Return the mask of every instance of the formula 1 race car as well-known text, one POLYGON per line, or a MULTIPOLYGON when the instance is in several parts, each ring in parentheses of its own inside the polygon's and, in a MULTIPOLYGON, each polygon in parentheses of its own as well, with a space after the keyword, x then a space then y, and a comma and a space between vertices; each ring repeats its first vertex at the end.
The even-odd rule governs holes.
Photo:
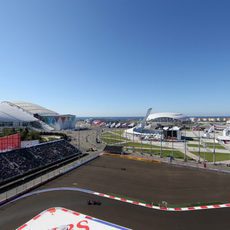
POLYGON ((88 205, 99 205, 100 207, 101 203, 100 201, 92 200, 88 200, 87 204, 88 202, 88 205))

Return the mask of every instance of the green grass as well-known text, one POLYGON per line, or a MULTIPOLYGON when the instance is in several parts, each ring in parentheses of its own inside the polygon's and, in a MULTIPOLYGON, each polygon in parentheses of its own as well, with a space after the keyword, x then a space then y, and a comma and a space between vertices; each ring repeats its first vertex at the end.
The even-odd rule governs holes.
POLYGON ((124 130, 117 130, 113 131, 110 132, 121 135, 124 133, 124 130))
POLYGON ((109 133, 104 133, 100 136, 103 137, 114 138, 118 139, 119 137, 119 136, 109 133))
POLYGON ((116 144, 121 142, 122 141, 118 140, 107 138, 102 137, 101 140, 107 144, 116 144))
MULTIPOLYGON (((128 142, 124 144, 124 146, 135 147, 144 147, 149 148, 153 147, 154 148, 155 147, 160 148, 160 146, 156 145, 146 144, 134 142, 128 142)), ((170 149, 171 148, 165 147, 163 146, 162 148, 166 149, 170 149)))
MULTIPOLYGON (((133 150, 133 149, 137 152, 153 153, 160 152, 161 151, 160 148, 152 148, 154 149, 147 148, 149 149, 143 148, 144 149, 135 147, 134 148, 130 146, 126 147, 128 146, 124 147, 124 149, 129 150, 133 150)), ((164 150, 168 150, 163 148, 162 148, 162 152, 164 150)))
MULTIPOLYGON (((209 148, 213 149, 214 147, 213 143, 206 143, 206 147, 209 148)), ((217 149, 226 149, 224 147, 219 144, 216 144, 215 147, 217 149)), ((188 147, 197 147, 198 149, 199 145, 200 144, 188 144, 188 147)), ((203 148, 203 146, 201 143, 200 147, 203 148)))
MULTIPOLYGON (((198 149, 199 145, 200 144, 187 144, 188 147, 197 147, 198 149)), ((201 143, 200 147, 202 148, 203 147, 201 143)))
POLYGON ((129 140, 121 136, 114 134, 106 132, 107 133, 103 133, 101 137, 104 138, 112 138, 120 141, 124 141, 129 140))
MULTIPOLYGON (((219 161, 230 160, 230 154, 224 153, 216 153, 216 161, 219 161)), ((213 153, 207 152, 209 153, 201 152, 200 154, 201 158, 205 159, 210 162, 213 162, 213 153)), ((199 152, 191 152, 194 154, 198 156, 199 156, 199 152)))
MULTIPOLYGON (((221 145, 216 143, 215 146, 216 149, 226 149, 221 145)), ((212 143, 206 143, 206 145, 208 148, 212 148, 213 149, 214 148, 214 144, 212 143)))
POLYGON ((126 145, 124 146, 135 147, 150 147, 148 148, 155 147, 159 147, 159 146, 148 144, 139 143, 135 142, 129 142, 123 145, 126 145))
MULTIPOLYGON (((126 147, 133 147, 131 150, 138 153, 146 153, 160 156, 160 146, 148 144, 144 144, 135 142, 129 142, 121 144, 126 148, 123 149, 128 150, 126 147), (145 148, 149 148, 150 149, 145 149, 145 148), (151 149, 152 148, 154 149, 151 149)), ((103 134, 101 140, 107 144, 117 144, 124 141, 127 141, 127 139, 123 138, 117 138, 117 136, 110 133, 103 134)), ((181 152, 177 150, 173 150, 173 153, 172 151, 170 148, 166 147, 162 147, 162 157, 168 157, 172 155, 173 154, 174 158, 177 158, 184 159, 184 154, 181 152)), ((128 149, 130 150, 130 148, 128 149)))
MULTIPOLYGON (((168 157, 173 155, 175 159, 176 158, 184 159, 184 154, 182 152, 175 150, 174 149, 173 154, 171 150, 162 149, 162 157, 168 157)), ((141 153, 153 154, 154 155, 160 156, 160 149, 140 149, 134 148, 134 152, 141 153)))
MULTIPOLYGON (((170 150, 162 150, 162 156, 164 157, 173 156, 174 158, 178 158, 183 159, 184 158, 184 154, 181 152, 177 151, 173 151, 173 152, 170 150)), ((160 155, 160 153, 158 150, 158 155, 160 155)))

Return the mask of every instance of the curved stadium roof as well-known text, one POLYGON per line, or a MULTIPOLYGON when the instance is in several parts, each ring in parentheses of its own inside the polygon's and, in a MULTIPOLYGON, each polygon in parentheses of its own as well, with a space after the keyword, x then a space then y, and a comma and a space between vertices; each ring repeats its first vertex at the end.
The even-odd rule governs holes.
POLYGON ((154 113, 149 115, 147 119, 147 121, 156 120, 154 119, 161 118, 170 118, 183 121, 189 120, 189 117, 186 116, 180 113, 176 113, 166 112, 164 113, 154 113))
POLYGON ((59 115, 59 114, 51 110, 45 108, 39 105, 27 102, 17 101, 13 102, 5 102, 13 106, 15 106, 22 109, 23 110, 33 115, 37 114, 43 116, 55 116, 59 115))
POLYGON ((0 104, 0 122, 30 122, 37 121, 37 119, 31 115, 22 110, 17 107, 11 106, 10 104, 3 102, 1 103, 0 104))

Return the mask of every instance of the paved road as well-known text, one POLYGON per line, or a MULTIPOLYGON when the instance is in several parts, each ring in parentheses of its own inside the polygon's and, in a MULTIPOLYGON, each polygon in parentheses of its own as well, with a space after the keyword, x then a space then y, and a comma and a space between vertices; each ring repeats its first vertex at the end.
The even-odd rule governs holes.
POLYGON ((142 200, 148 202, 155 202, 157 203, 164 200, 172 204, 181 204, 203 202, 219 202, 224 203, 229 201, 230 187, 229 181, 230 179, 230 175, 189 168, 179 167, 163 163, 159 163, 155 164, 106 156, 102 156, 79 168, 57 179, 50 182, 46 185, 42 186, 41 189, 56 187, 70 187, 74 186, 108 194, 114 194, 142 200))
POLYGON ((230 209, 225 209, 180 213, 169 213, 160 211, 156 211, 149 209, 103 198, 98 199, 102 202, 102 206, 87 206, 87 199, 97 199, 99 198, 88 194, 77 192, 51 192, 44 194, 36 195, 36 197, 30 197, 7 206, 0 208, 0 225, 1 229, 8 230, 14 229, 27 221, 42 211, 51 207, 64 207, 70 209, 108 221, 127 227, 135 229, 178 230, 207 229, 211 230, 218 229, 230 229, 230 224, 229 219, 230 209))
MULTIPOLYGON (((103 156, 77 169, 38 188, 37 190, 47 188, 66 186, 80 187, 110 194, 113 193, 146 201, 156 201, 165 200, 172 204, 181 203, 203 201, 213 201, 228 200, 230 192, 229 175, 204 172, 198 170, 174 167, 166 164, 153 164, 103 156), (121 170, 121 168, 126 168, 126 170, 121 170)), ((229 222, 230 209, 205 210, 192 212, 175 213, 163 212, 100 197, 79 192, 60 191, 62 192, 49 192, 24 199, 0 208, 0 229, 8 230, 16 228, 34 216, 47 208, 60 206, 86 214, 127 227, 135 229, 159 229, 163 230, 206 229, 230 229, 230 220, 229 222), (87 199, 94 199, 102 201, 102 206, 87 206, 87 199)))

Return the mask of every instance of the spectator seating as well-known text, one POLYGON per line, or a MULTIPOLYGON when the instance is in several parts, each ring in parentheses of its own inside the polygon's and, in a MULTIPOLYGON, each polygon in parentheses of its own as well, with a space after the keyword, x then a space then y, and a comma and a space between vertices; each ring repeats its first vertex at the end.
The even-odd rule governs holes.
POLYGON ((76 148, 64 140, 59 140, 61 141, 50 142, 27 148, 19 149, 0 153, 0 183, 4 182, 19 176, 22 176, 28 173, 36 170, 41 169, 54 164, 60 162, 77 155, 81 156, 82 153, 76 148))

